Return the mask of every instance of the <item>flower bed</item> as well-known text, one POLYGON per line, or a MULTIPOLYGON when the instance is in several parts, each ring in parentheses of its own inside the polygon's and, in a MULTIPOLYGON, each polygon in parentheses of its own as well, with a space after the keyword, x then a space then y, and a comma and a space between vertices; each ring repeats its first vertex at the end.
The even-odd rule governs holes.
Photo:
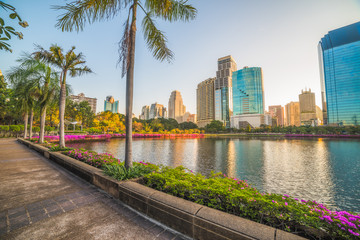
POLYGON ((307 227, 324 231, 329 235, 324 238, 335 239, 359 239, 360 231, 360 215, 351 213, 344 211, 339 212, 335 211, 331 211, 325 206, 314 201, 299 200, 286 195, 262 193, 252 187, 245 181, 234 178, 230 178, 220 174, 214 174, 210 177, 206 178, 200 174, 195 174, 187 172, 182 166, 174 169, 170 168, 164 168, 160 171, 151 173, 144 176, 144 184, 148 187, 210 207, 220 210, 264 224, 284 230, 292 232, 304 231, 309 235, 318 239, 318 235, 307 231, 307 227))
MULTIPOLYGON (((126 134, 103 134, 99 135, 65 135, 65 141, 68 142, 89 141, 96 140, 94 141, 104 140, 108 140, 112 138, 125 138, 126 134)), ((188 138, 199 138, 204 137, 204 134, 133 134, 132 137, 135 138, 155 138, 168 137, 173 138, 177 137, 188 138)), ((45 136, 44 139, 49 142, 54 142, 59 141, 59 136, 45 136)), ((38 140, 39 136, 35 136, 30 140, 35 142, 38 140)))

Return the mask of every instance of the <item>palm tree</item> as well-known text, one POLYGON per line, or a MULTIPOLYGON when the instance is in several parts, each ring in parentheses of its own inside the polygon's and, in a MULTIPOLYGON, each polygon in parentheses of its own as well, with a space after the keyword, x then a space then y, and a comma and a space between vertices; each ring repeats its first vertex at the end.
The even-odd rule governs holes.
POLYGON ((59 144, 61 148, 65 148, 65 138, 64 129, 65 125, 64 121, 66 100, 66 81, 68 73, 73 77, 92 72, 91 69, 86 66, 82 66, 85 64, 84 55, 81 53, 77 54, 74 52, 75 48, 74 45, 64 56, 62 48, 56 45, 52 45, 48 51, 42 48, 41 46, 37 46, 38 50, 33 53, 36 59, 40 59, 52 65, 53 65, 61 70, 60 81, 59 111, 60 135, 59 144))
POLYGON ((34 109, 36 104, 40 109, 40 135, 39 142, 44 143, 44 135, 46 111, 46 108, 52 100, 54 93, 58 87, 59 78, 57 73, 52 70, 49 66, 33 58, 28 54, 24 54, 23 58, 18 58, 17 62, 20 62, 20 66, 13 68, 9 76, 9 77, 15 85, 16 90, 16 94, 22 103, 22 107, 25 111, 24 117, 25 127, 24 137, 26 138, 27 132, 28 110, 31 110, 30 119, 30 139, 32 136, 32 124, 34 109))
POLYGON ((135 44, 137 12, 138 6, 145 14, 142 23, 144 38, 150 51, 156 59, 162 61, 167 60, 169 63, 173 58, 173 53, 167 46, 167 39, 162 31, 158 30, 153 19, 158 18, 171 22, 180 20, 187 21, 194 19, 197 12, 195 8, 187 3, 187 0, 80 0, 65 4, 65 6, 56 6, 55 9, 67 11, 61 15, 56 26, 64 31, 82 30, 87 22, 92 23, 96 21, 112 18, 124 10, 129 13, 124 26, 124 31, 123 36, 119 44, 119 62, 122 66, 122 78, 126 73, 126 135, 125 158, 125 164, 126 168, 132 167, 132 116, 133 94, 133 83, 135 56, 135 44))

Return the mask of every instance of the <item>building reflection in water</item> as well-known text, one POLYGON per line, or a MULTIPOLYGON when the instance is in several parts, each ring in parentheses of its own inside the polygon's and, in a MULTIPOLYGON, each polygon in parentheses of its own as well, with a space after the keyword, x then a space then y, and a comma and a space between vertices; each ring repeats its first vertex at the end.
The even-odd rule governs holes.
POLYGON ((292 196, 309 200, 314 200, 334 206, 334 186, 331 166, 326 145, 322 140, 318 141, 296 140, 283 140, 281 141, 264 141, 264 156, 263 163, 264 167, 263 178, 263 190, 269 192, 292 195, 292 196))

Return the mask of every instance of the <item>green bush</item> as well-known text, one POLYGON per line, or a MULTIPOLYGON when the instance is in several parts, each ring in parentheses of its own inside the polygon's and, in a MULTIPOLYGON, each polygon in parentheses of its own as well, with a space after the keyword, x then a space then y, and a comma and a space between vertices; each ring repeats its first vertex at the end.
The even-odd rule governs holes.
POLYGON ((316 229, 326 235, 325 239, 358 239, 359 231, 356 225, 359 225, 360 215, 355 214, 343 211, 342 212, 330 211, 325 206, 314 201, 299 200, 286 195, 262 193, 252 187, 245 181, 234 178, 230 178, 220 174, 212 174, 212 177, 207 178, 200 174, 188 173, 184 167, 178 167, 174 169, 164 168, 158 172, 153 172, 144 176, 144 181, 147 186, 184 199, 242 217, 287 231, 294 232, 301 232, 305 235, 317 238, 319 236, 315 234, 313 229, 308 232, 309 228, 316 229))
POLYGON ((125 180, 140 177, 152 172, 158 170, 158 167, 156 165, 144 163, 134 163, 132 168, 126 169, 123 163, 122 164, 110 165, 107 164, 103 166, 104 173, 118 180, 125 180))
POLYGON ((1 131, 9 131, 9 126, 7 125, 1 125, 0 128, 1 131))
POLYGON ((11 130, 9 131, 16 132, 20 132, 20 126, 16 125, 10 125, 9 129, 11 130))
POLYGON ((45 126, 45 130, 46 132, 50 132, 55 131, 55 127, 47 126, 45 126))
POLYGON ((40 132, 40 127, 32 127, 32 131, 35 132, 40 132))

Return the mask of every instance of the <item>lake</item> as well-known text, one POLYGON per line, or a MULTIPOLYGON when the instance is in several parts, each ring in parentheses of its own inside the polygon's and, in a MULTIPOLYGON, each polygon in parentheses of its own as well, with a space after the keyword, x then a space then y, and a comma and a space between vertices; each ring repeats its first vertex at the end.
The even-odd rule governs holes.
MULTIPOLYGON (((360 140, 296 139, 267 140, 251 139, 231 139, 197 138, 193 139, 183 138, 170 139, 166 138, 159 139, 133 139, 133 161, 142 161, 169 166, 177 166, 182 165, 193 171, 208 175, 213 171, 217 172, 221 171, 229 176, 247 180, 253 186, 262 191, 283 194, 288 194, 294 197, 309 200, 315 200, 325 204, 332 209, 360 212, 360 140)), ((93 150, 101 153, 105 152, 110 153, 122 160, 124 159, 125 139, 111 139, 110 141, 102 142, 68 143, 68 146, 93 150)))

